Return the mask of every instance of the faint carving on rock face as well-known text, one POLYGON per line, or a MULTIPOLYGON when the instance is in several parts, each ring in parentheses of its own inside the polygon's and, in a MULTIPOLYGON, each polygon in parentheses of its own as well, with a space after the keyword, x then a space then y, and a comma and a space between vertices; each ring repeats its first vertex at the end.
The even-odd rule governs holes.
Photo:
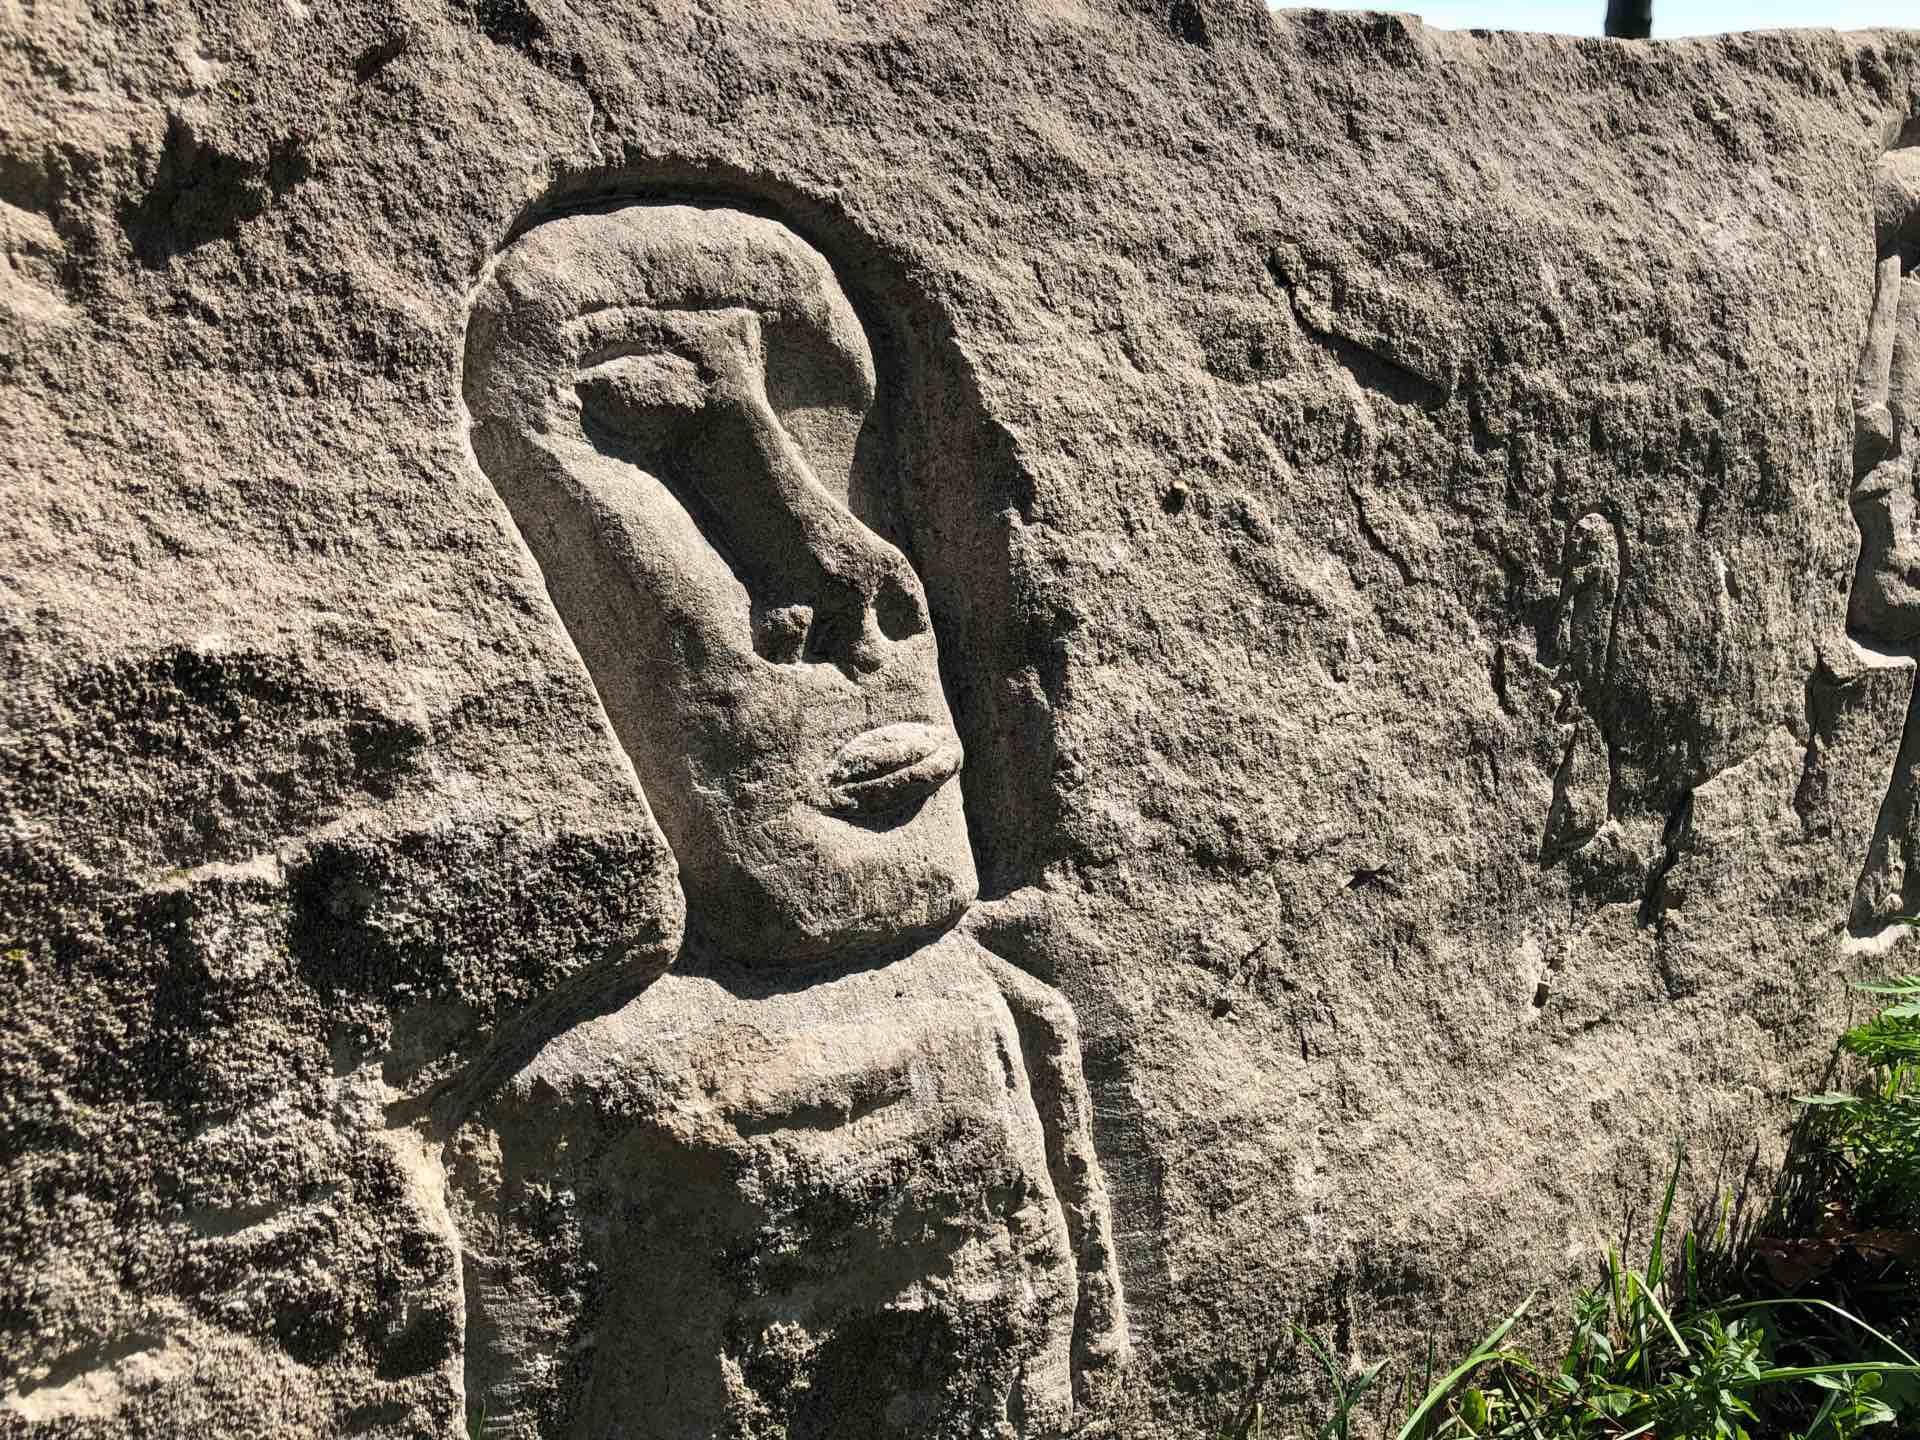
MULTIPOLYGON (((1858 366, 1854 392, 1854 481, 1850 504, 1861 534, 1861 544, 1846 619, 1850 638, 1870 649, 1905 657, 1920 651, 1920 474, 1920 272, 1920 139, 1910 124, 1900 143, 1883 155, 1872 173, 1876 259, 1868 327, 1858 366)), ((1905 732, 1855 891, 1848 924, 1857 936, 1874 935, 1897 917, 1914 913, 1916 856, 1920 856, 1920 697, 1909 698, 1905 732)))
POLYGON ((876 375, 867 337, 825 259, 781 224, 732 209, 633 203, 542 222, 509 245, 474 298, 464 379, 474 452, 524 535, 681 866, 690 934, 709 949, 746 961, 789 965, 932 933, 951 923, 978 891, 957 780, 962 753, 942 689, 922 585, 903 554, 860 518, 892 485, 875 410, 876 375))
POLYGON ((1540 852, 1544 863, 1580 851, 1611 818, 1613 773, 1612 750, 1603 727, 1604 712, 1597 708, 1608 692, 1615 662, 1616 626, 1626 548, 1615 521, 1600 512, 1588 512, 1575 523, 1568 535, 1559 603, 1550 645, 1543 647, 1543 658, 1553 661, 1555 687, 1559 695, 1555 718, 1563 746, 1540 852))
POLYGON ((1861 531, 1862 546, 1849 603, 1848 627, 1863 641, 1886 649, 1907 649, 1920 640, 1920 497, 1916 493, 1916 457, 1920 455, 1920 271, 1920 147, 1891 149, 1877 165, 1874 176, 1877 262, 1868 334, 1861 355, 1854 394, 1855 438, 1853 512, 1861 531))

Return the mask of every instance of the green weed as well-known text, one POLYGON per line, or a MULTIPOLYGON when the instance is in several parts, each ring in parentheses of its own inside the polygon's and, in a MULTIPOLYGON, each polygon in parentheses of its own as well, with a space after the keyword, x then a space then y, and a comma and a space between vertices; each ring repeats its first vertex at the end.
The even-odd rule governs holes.
POLYGON ((1865 1064, 1865 1072, 1854 1089, 1802 1097, 1803 1103, 1818 1109, 1820 1140, 1839 1163, 1838 1194, 1828 1198, 1843 1203, 1862 1225, 1920 1229, 1920 977, 1909 976, 1855 988, 1894 1001, 1874 1016, 1845 1033, 1840 1042, 1842 1052, 1865 1064))
MULTIPOLYGON (((1430 1341, 1424 1376, 1406 1409, 1406 1381, 1384 1407, 1383 1363, 1349 1377, 1327 1345, 1296 1329, 1326 1381, 1331 1400, 1321 1412, 1279 1423, 1255 1396, 1221 1440, 1347 1440, 1357 1428, 1410 1440, 1852 1440, 1872 1434, 1920 1436, 1920 1339, 1920 1027, 1920 976, 1857 987, 1891 1003, 1841 1037, 1840 1054, 1860 1072, 1852 1088, 1801 1097, 1805 1117, 1766 1233, 1741 1246, 1730 1243, 1727 1204, 1707 1237, 1676 1233, 1673 1208, 1683 1157, 1677 1149, 1643 1261, 1636 1268, 1609 1246, 1599 1280, 1574 1298, 1571 1327, 1556 1359, 1544 1363, 1508 1342, 1533 1298, 1495 1325, 1467 1356, 1436 1379, 1430 1341), (1359 1426, 1361 1407, 1373 1398, 1372 1424, 1359 1426)), ((1262 1386, 1272 1352, 1255 1376, 1262 1386)))

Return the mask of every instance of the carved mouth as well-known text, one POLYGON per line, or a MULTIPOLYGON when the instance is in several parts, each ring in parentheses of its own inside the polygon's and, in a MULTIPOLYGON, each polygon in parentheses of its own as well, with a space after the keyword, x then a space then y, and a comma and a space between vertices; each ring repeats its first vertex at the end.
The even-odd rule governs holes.
POLYGON ((829 812, 870 817, 895 813, 923 802, 961 770, 963 755, 961 744, 950 729, 917 723, 895 723, 866 732, 843 746, 830 763, 825 774, 824 808, 829 812))

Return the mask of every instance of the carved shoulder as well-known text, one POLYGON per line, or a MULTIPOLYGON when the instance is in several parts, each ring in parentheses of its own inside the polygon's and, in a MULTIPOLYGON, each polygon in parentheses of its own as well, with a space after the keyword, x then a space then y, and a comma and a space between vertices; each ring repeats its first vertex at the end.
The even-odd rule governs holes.
POLYGON ((1078 1019, 1071 1004, 1060 991, 968 940, 978 964, 998 985, 1014 1018, 1034 1102, 1046 1136, 1050 1174, 1068 1226, 1076 1259, 1079 1299, 1073 1349, 1075 1391, 1083 1402, 1101 1403, 1130 1353, 1131 1344, 1106 1185, 1092 1138, 1092 1105, 1083 1070, 1078 1019))

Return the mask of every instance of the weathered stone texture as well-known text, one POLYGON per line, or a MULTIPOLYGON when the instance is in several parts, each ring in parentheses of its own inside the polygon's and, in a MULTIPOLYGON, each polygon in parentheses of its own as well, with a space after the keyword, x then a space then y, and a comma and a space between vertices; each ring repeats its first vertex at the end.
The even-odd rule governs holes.
MULTIPOLYGON (((235 0, 114 7, 41 0, 0 10, 0 976, 0 1434, 533 1434, 571 1401, 488 1420, 472 1403, 519 1362, 477 1282, 517 1274, 512 1324, 562 1333, 591 1308, 580 1214, 632 1204, 603 1169, 614 1146, 667 1148, 689 1174, 822 1153, 819 1195, 839 1204, 893 1143, 916 1204, 998 1177, 1039 1298, 940 1347, 938 1325, 1001 1305, 1012 1241, 967 1231, 977 1310, 930 1308, 927 1387, 1010 1385, 1009 1355, 1044 1354, 1033 1405, 941 1412, 1037 1436, 1074 1422, 1135 1436, 1199 1435, 1288 1322, 1330 1328, 1345 1355, 1405 1353, 1583 1270, 1684 1138, 1695 1197, 1760 1176, 1887 919, 1914 910, 1920 740, 1902 741, 1915 676, 1904 612, 1903 293, 1914 281, 1920 36, 1781 34, 1647 45, 1432 31, 1398 17, 1267 12, 1252 3, 569 3, 565 0, 235 0), (661 980, 690 925, 674 858, 549 584, 467 439, 467 321, 491 259, 569 206, 669 199, 764 213, 822 255, 866 328, 899 480, 883 522, 925 585, 982 897, 952 936, 916 956, 1023 1099, 988 1093, 930 1021, 931 1099, 865 1150, 835 1130, 747 1145, 751 1099, 674 1107, 669 1060, 723 1079, 733 1043, 794 1044, 834 995, 698 1011, 698 971, 661 980), (960 1114, 981 1173, 922 1181, 912 1125, 960 1114), (537 1151, 546 1230, 505 1229, 537 1151), (1057 1156, 1084 1129, 1100 1194, 1075 1195, 1057 1156), (1108 1245, 1116 1327, 1088 1319, 1108 1245), (590 1041, 618 1031, 620 1061, 595 1072, 590 1041)), ((864 1434, 792 1397, 827 1347, 799 1334, 740 1390, 771 1407, 739 1433, 864 1434)), ((853 1126, 859 1075, 895 1075, 936 990, 919 989, 820 1085, 821 1113, 853 1126)), ((783 1231, 876 1246, 879 1221, 856 1206, 783 1231)), ((805 1106, 769 1083, 768 1116, 805 1106)))

